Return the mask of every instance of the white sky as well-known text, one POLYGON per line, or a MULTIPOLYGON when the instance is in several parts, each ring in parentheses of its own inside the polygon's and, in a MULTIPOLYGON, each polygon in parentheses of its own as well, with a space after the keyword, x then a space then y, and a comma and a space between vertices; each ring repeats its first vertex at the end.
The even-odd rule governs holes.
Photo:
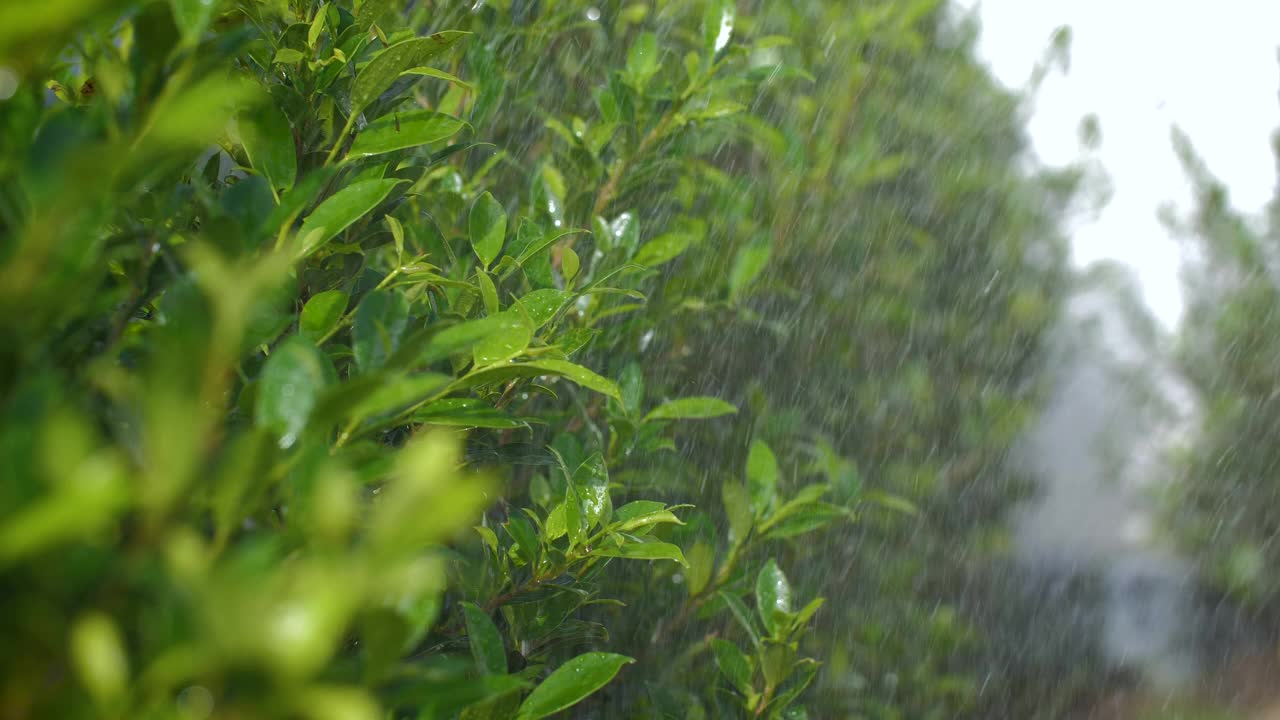
POLYGON ((1101 258, 1114 258, 1135 267, 1152 310, 1168 327, 1176 323, 1181 310, 1180 247, 1155 218, 1159 204, 1172 200, 1184 211, 1189 205, 1187 184, 1171 148, 1169 128, 1175 123, 1188 132, 1212 171, 1228 184, 1235 206, 1254 213, 1270 199, 1275 181, 1275 166, 1268 137, 1280 123, 1280 70, 1275 55, 1280 42, 1280 0, 961 0, 961 6, 978 6, 984 30, 978 51, 1005 84, 1022 87, 1058 25, 1073 27, 1070 74, 1054 73, 1041 88, 1029 129, 1039 158, 1052 165, 1067 164, 1079 156, 1077 128, 1082 117, 1091 112, 1100 116, 1103 140, 1099 158, 1110 175, 1115 195, 1097 220, 1073 229, 1073 259, 1082 265, 1101 258))

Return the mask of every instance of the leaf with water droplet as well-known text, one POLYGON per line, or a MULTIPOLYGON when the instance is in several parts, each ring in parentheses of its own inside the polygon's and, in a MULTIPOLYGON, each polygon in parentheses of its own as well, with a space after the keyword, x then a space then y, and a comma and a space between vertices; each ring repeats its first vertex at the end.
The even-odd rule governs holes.
POLYGON ((573 658, 558 668, 530 693, 518 710, 516 720, 539 720, 571 707, 601 688, 614 678, 622 666, 635 661, 629 657, 612 653, 590 652, 573 658))
POLYGON ((759 572, 756 579, 755 594, 758 613, 763 624, 770 633, 774 633, 777 627, 775 613, 790 613, 792 605, 792 591, 788 580, 777 565, 775 559, 769 558, 759 572))
POLYGON ((481 262, 486 270, 499 255, 505 238, 507 223, 507 215, 505 209, 493 197, 489 192, 484 192, 473 205, 468 220, 469 237, 474 251, 481 262))
POLYGON ((255 400, 255 423, 270 432, 282 448, 292 447, 306 426, 319 395, 334 374, 326 357, 319 352, 311 342, 299 336, 293 336, 278 346, 265 363, 258 383, 255 400))

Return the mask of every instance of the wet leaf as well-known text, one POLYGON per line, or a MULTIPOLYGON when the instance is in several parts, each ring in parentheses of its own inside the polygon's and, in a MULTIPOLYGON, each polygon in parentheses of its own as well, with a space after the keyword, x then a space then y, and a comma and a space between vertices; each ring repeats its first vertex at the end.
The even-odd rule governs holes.
POLYGON ((403 179, 376 179, 359 182, 342 189, 324 201, 307 217, 298 233, 303 245, 299 254, 304 257, 311 254, 377 207, 403 179))
POLYGON ((775 613, 790 613, 792 605, 792 592, 789 582, 774 560, 770 558, 758 573, 755 586, 756 603, 760 618, 765 628, 774 633, 777 629, 775 613))
POLYGON ((328 383, 332 371, 326 368, 328 361, 307 339, 295 336, 278 346, 265 363, 258 383, 255 404, 255 422, 270 432, 283 449, 294 445, 303 431, 320 394, 328 383))
POLYGON ((653 420, 688 419, 705 419, 719 417, 737 412, 737 408, 731 404, 717 398, 709 397, 687 397, 666 402, 649 412, 644 418, 645 422, 653 420))
POLYGON ((764 517, 775 506, 779 473, 777 461, 771 448, 762 441, 754 440, 749 451, 746 471, 748 488, 751 500, 751 506, 757 517, 764 517))
POLYGON ((456 31, 445 31, 425 37, 409 39, 386 48, 375 56, 358 74, 351 88, 351 116, 358 115, 384 92, 407 70, 424 65, 430 59, 442 54, 470 33, 456 31))
POLYGON ((468 221, 469 234, 472 247, 483 266, 486 271, 500 253, 506 235, 507 217, 505 209, 493 197, 490 193, 485 192, 476 201, 471 210, 468 221))
POLYGON ((515 720, 538 720, 552 715, 576 704, 608 683, 624 665, 634 662, 632 658, 617 654, 598 652, 589 652, 574 658, 557 668, 550 676, 534 689, 521 705, 515 720))
POLYGON ((375 290, 364 297, 356 310, 352 331, 353 349, 357 367, 365 373, 381 368, 396 350, 408 324, 409 312, 408 304, 403 294, 385 290, 375 290))
POLYGON ((451 116, 428 110, 416 110, 402 113, 396 112, 375 120, 360 131, 348 152, 347 158, 361 158, 441 142, 453 136, 467 126, 465 122, 451 116))
POLYGON ((245 152, 254 168, 270 182, 272 188, 278 191, 286 191, 292 188, 296 180, 297 164, 293 134, 288 120, 280 110, 273 106, 265 105, 250 115, 241 115, 238 125, 245 152))
POLYGON ((673 544, 664 542, 627 542, 620 546, 603 546, 594 550, 592 554, 601 556, 643 560, 670 560, 688 567, 688 563, 679 547, 673 544))
POLYGON ((473 603, 465 602, 461 604, 464 616, 468 639, 473 657, 479 670, 484 673, 498 675, 505 674, 507 670, 506 650, 500 634, 489 615, 473 603))
POLYGON ((714 637, 710 642, 716 666, 734 688, 745 695, 753 691, 751 680, 752 672, 750 660, 736 645, 714 637))
POLYGON ((532 340, 533 332, 531 325, 519 313, 509 310, 494 316, 500 324, 475 343, 472 351, 476 366, 481 368, 508 360, 524 352, 532 340))

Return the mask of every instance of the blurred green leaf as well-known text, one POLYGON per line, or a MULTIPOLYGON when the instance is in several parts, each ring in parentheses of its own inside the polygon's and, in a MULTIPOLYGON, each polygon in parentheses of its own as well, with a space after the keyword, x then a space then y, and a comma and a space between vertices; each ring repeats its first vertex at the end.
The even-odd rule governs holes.
POLYGON ((301 336, 294 336, 282 343, 269 357, 263 369, 257 388, 255 410, 255 420, 257 424, 269 430, 283 449, 295 445, 304 428, 321 392, 329 382, 333 370, 326 368, 327 361, 311 342, 301 336))
POLYGON ((484 269, 488 268, 499 255, 506 235, 507 219, 506 211, 493 197, 490 193, 485 192, 475 202, 470 213, 468 223, 471 244, 484 269))
POLYGON ((708 419, 736 413, 738 409, 731 404, 717 398, 709 397, 687 397, 666 402, 650 411, 644 418, 646 422, 652 420, 679 419, 708 419))
POLYGON ((481 672, 491 674, 505 674, 507 670, 506 651, 501 636, 489 615, 473 603, 461 603, 470 646, 478 668, 481 672))

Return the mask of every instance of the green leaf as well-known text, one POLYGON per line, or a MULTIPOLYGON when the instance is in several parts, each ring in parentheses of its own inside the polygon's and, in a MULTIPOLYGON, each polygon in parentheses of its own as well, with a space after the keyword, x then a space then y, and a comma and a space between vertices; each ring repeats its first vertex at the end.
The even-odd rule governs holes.
POLYGON ((507 222, 506 210, 493 197, 489 192, 485 192, 476 201, 472 207, 468 220, 469 236, 474 251, 486 270, 499 255, 505 238, 507 222))
POLYGON ((738 409, 731 404, 714 397, 689 397, 669 401, 657 407, 645 416, 644 421, 674 419, 708 419, 736 413, 738 409))
POLYGON ((425 37, 409 39, 388 47, 378 54, 360 71, 352 85, 350 114, 354 117, 358 115, 392 85, 404 71, 424 65, 428 60, 445 52, 469 33, 458 31, 445 31, 425 37))
POLYGON ((645 500, 637 500, 629 503, 617 509, 614 514, 614 521, 620 523, 661 512, 666 510, 666 506, 661 502, 645 500))
POLYGON ((750 694, 753 690, 751 679, 753 673, 749 658, 735 644, 714 637, 710 642, 711 647, 717 667, 733 687, 744 695, 750 694))
POLYGON ((544 536, 547 541, 553 541, 567 534, 566 506, 565 501, 561 500, 547 515, 544 525, 544 536))
POLYGON ((686 575, 688 592, 690 596, 697 596, 706 588, 711 579, 715 564, 715 550, 711 545, 705 542, 699 541, 692 546, 687 554, 689 565, 686 575))
POLYGON ((708 4, 703 24, 704 46, 708 63, 714 59, 716 55, 728 45, 733 32, 736 15, 736 0, 712 0, 708 4))
POLYGON ((403 6, 401 0, 363 0, 356 15, 354 25, 361 31, 367 31, 372 25, 391 12, 394 7, 403 6))
POLYGON ((463 379, 462 386, 471 387, 521 377, 529 378, 544 375, 550 375, 562 377, 586 388, 606 395, 615 399, 619 398, 618 388, 613 382, 579 365, 566 361, 550 359, 543 359, 516 363, 499 364, 472 372, 463 379))
POLYGON ((472 92, 476 91, 474 86, 464 81, 449 73, 430 67, 418 67, 407 70, 402 73, 403 76, 414 75, 432 77, 438 79, 444 80, 472 92))
POLYGON ((816 502, 785 506, 788 512, 782 517, 775 516, 771 518, 767 529, 762 527, 762 531, 769 538, 789 538, 817 530, 837 520, 848 519, 851 512, 845 507, 828 503, 816 502))
POLYGON ((539 720, 571 707, 602 687, 614 678, 623 665, 635 662, 632 658, 617 654, 598 652, 590 652, 575 657, 558 668, 531 693, 520 706, 516 720, 539 720))
POLYGON ((297 236, 304 242, 299 256, 309 255, 377 207, 391 192, 395 187, 406 181, 398 179, 378 179, 359 182, 342 189, 324 201, 306 218, 297 236))
POLYGON ((478 343, 493 335, 504 332, 508 319, 501 315, 476 319, 452 325, 436 331, 430 328, 419 335, 412 347, 406 347, 406 351, 413 353, 410 361, 422 364, 430 364, 462 352, 470 350, 478 343))
POLYGON ((276 348, 264 365, 257 387, 255 402, 255 423, 269 431, 283 449, 293 446, 304 429, 320 393, 328 383, 332 370, 327 367, 328 360, 307 340, 294 335, 276 348))
POLYGON ((776 457, 770 448, 763 441, 754 440, 750 448, 746 469, 748 490, 750 495, 751 505, 757 517, 764 517, 775 505, 779 472, 776 457))
POLYGON ((413 415, 414 421, 434 425, 499 429, 510 429, 527 427, 526 421, 507 414, 480 400, 469 398, 448 398, 428 404, 413 415))
POLYGON ((594 550, 592 554, 599 556, 646 560, 671 560, 687 567, 689 564, 679 547, 673 544, 664 542, 627 542, 620 546, 611 546, 605 545, 594 550))
POLYGON ((528 314, 535 328, 540 328, 553 317, 556 313, 572 295, 566 292, 551 288, 543 288, 528 293, 518 300, 528 314))
POLYGON ((488 273, 480 269, 477 273, 477 283, 479 287, 486 314, 491 316, 499 313, 499 303, 496 286, 488 273))
POLYGON ((749 610, 739 597, 721 589, 717 594, 725 604, 730 612, 743 628, 751 639, 755 647, 759 648, 761 644, 761 639, 757 628, 752 620, 749 610))
POLYGON ((790 613, 792 605, 792 591, 787 579, 771 557, 761 569, 757 576, 755 590, 757 609, 763 624, 772 634, 776 631, 775 613, 790 613))
POLYGON ((366 157, 443 141, 451 137, 467 126, 465 122, 451 116, 428 110, 416 110, 402 113, 397 112, 380 118, 368 124, 356 137, 347 155, 348 159, 366 157))
POLYGON ((356 310, 352 333, 354 354, 357 368, 364 374, 382 367, 399 346, 400 341, 408 323, 409 310, 408 303, 403 294, 386 290, 375 290, 363 298, 356 310))
POLYGON ((570 285, 580 270, 580 259, 577 254, 571 247, 565 246, 562 251, 561 262, 561 270, 566 286, 570 285))
POLYGON ((326 27, 330 5, 327 1, 317 9, 308 30, 307 44, 313 51, 316 47, 320 37, 326 27))
POLYGON ((742 484, 729 479, 722 487, 722 501, 727 515, 730 545, 736 546, 745 541, 750 532, 754 522, 754 514, 751 508, 750 495, 742 484))
POLYGON ((643 32, 638 35, 629 50, 627 58, 627 72, 635 88, 642 94, 652 76, 658 71, 658 53, 657 40, 655 34, 651 32, 643 32))
POLYGON ((607 468, 602 454, 597 452, 586 459, 574 473, 573 482, 582 502, 584 520, 588 530, 598 524, 607 524, 612 516, 612 504, 608 489, 609 479, 607 468))
POLYGON ((480 672, 493 675, 501 675, 507 672, 506 651, 499 631, 487 613, 473 603, 463 601, 462 606, 468 638, 473 656, 480 672))
POLYGON ((475 344, 472 350, 476 367, 481 368, 506 361, 522 353, 528 346, 532 339, 533 331, 529 322, 517 312, 510 310, 494 316, 500 322, 499 326, 475 344))
POLYGON ((396 376, 380 380, 372 391, 354 405, 350 415, 362 419, 405 408, 422 401, 449 383, 453 377, 437 373, 424 373, 410 376, 396 376))
POLYGON ((757 243, 742 247, 737 254, 731 269, 728 282, 730 298, 735 301, 751 286, 760 275, 768 264, 771 254, 771 247, 765 243, 757 243))
POLYGON ((217 0, 169 0, 174 21, 180 32, 183 45, 188 46, 196 45, 200 40, 214 15, 218 10, 221 3, 217 0))
POLYGON ((238 125, 243 146, 252 166, 270 182, 272 188, 278 191, 286 191, 292 188, 296 180, 297 164, 294 139, 289 121, 275 105, 265 104, 254 113, 241 115, 238 125))
POLYGON ((299 335, 317 343, 337 326, 343 317, 349 302, 349 296, 344 291, 332 290, 319 293, 310 298, 304 306, 299 319, 299 335))
POLYGON ((299 50, 288 48, 283 48, 276 52, 272 62, 275 64, 295 64, 300 62, 305 59, 305 55, 299 50))
POLYGON ((648 267, 656 267, 673 259, 685 251, 694 239, 688 233, 673 232, 664 234, 644 244, 637 252, 632 261, 638 264, 648 267))
POLYGON ((531 524, 522 517, 513 517, 502 526, 516 543, 518 555, 530 564, 536 562, 539 545, 537 537, 531 524))

